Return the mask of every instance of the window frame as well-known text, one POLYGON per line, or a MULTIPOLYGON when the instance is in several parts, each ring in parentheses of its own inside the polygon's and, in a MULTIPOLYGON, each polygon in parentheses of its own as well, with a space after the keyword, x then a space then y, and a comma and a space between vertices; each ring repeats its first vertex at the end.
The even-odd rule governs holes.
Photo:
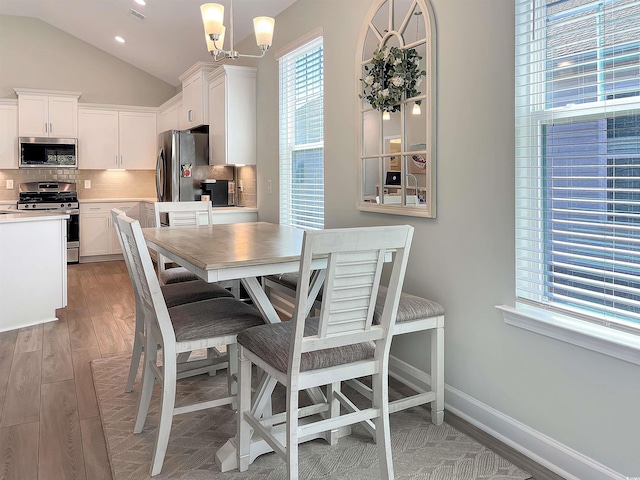
POLYGON ((317 229, 324 229, 324 90, 324 79, 322 83, 322 117, 323 127, 322 140, 301 144, 295 144, 295 95, 289 95, 283 99, 283 80, 295 82, 295 71, 292 77, 284 79, 282 73, 283 65, 282 61, 292 61, 311 52, 317 48, 322 46, 322 63, 324 71, 324 42, 322 29, 318 28, 312 31, 278 51, 275 56, 278 61, 279 105, 279 177, 280 181, 279 204, 279 220, 282 225, 288 225, 300 228, 317 229), (323 169, 322 180, 323 184, 322 201, 322 208, 319 222, 312 216, 306 217, 306 226, 294 220, 292 204, 293 190, 292 176, 293 158, 295 153, 314 150, 322 149, 322 161, 323 169), (283 126, 283 114, 286 110, 286 124, 283 126), (295 54, 295 58, 287 58, 295 54))
MULTIPOLYGON (((566 122, 576 122, 610 118, 623 113, 635 114, 640 111, 640 96, 606 99, 606 91, 596 91, 597 101, 549 107, 547 88, 550 82, 557 81, 549 78, 549 60, 544 58, 546 50, 545 16, 537 19, 534 13, 530 25, 531 45, 528 51, 530 61, 519 63, 518 56, 522 47, 516 44, 516 242, 516 294, 521 288, 520 282, 543 284, 543 277, 549 275, 543 257, 551 250, 542 247, 533 262, 537 261, 529 274, 521 276, 526 260, 519 260, 518 252, 528 243, 544 243, 547 230, 545 224, 545 209, 539 205, 545 201, 545 157, 544 126, 566 122), (536 173, 523 178, 519 170, 529 168, 536 173), (519 236, 518 231, 529 227, 530 233, 525 237, 519 236), (521 193, 532 189, 539 192, 538 196, 521 193), (529 210, 525 217, 518 215, 522 210, 529 210), (531 110, 531 105, 537 105, 537 111, 531 110), (520 101, 525 95, 527 100, 520 101)), ((640 365, 640 326, 616 322, 600 321, 578 311, 571 311, 571 307, 559 308, 553 305, 517 297, 516 306, 500 305, 496 307, 502 312, 505 323, 560 340, 640 365)), ((546 3, 542 0, 534 0, 524 3, 516 0, 516 22, 521 14, 522 8, 540 10, 546 3)), ((546 291, 541 290, 531 296, 543 298, 546 291)), ((523 34, 516 23, 516 37, 523 34)), ((604 75, 603 71, 597 68, 593 75, 604 75)), ((598 46, 597 51, 612 47, 598 46)))

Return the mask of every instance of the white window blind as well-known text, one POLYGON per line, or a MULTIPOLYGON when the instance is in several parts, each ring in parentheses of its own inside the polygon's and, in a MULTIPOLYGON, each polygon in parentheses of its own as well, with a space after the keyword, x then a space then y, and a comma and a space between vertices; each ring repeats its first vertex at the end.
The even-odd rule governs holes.
POLYGON ((640 0, 516 0, 516 284, 517 296, 524 302, 569 313, 585 320, 640 334, 640 0))
POLYGON ((280 107, 279 116, 280 148, 280 224, 321 230, 324 226, 324 130, 323 99, 323 38, 319 37, 279 58, 280 107))

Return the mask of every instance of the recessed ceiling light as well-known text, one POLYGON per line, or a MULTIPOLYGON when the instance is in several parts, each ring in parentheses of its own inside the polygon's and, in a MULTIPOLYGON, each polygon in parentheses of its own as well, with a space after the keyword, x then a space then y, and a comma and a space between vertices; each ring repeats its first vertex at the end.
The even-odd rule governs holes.
POLYGON ((144 0, 135 0, 136 3, 140 5, 144 6, 146 5, 146 1, 144 0))
POLYGON ((123 38, 120 36, 115 36, 115 40, 120 43, 124 44, 125 42, 124 38, 123 38))

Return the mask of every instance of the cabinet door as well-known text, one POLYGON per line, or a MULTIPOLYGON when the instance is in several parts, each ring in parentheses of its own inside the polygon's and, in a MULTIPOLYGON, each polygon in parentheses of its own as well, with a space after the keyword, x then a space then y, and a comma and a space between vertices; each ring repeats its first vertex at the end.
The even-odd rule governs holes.
POLYGON ((61 97, 49 96, 48 102, 49 137, 62 138, 76 138, 78 135, 77 120, 77 99, 70 97, 61 97))
POLYGON ((80 109, 78 113, 78 131, 79 135, 78 148, 78 165, 80 169, 96 169, 119 168, 118 139, 118 111, 80 109))
MULTIPOLYGON (((111 224, 110 213, 87 213, 80 216, 80 256, 84 256, 107 255, 111 253, 111 237, 110 228, 111 224)), ((97 210, 101 210, 101 207, 93 207, 97 210)), ((87 210, 91 211, 91 207, 87 210)))
POLYGON ((176 130, 180 129, 179 122, 179 116, 180 105, 174 105, 174 106, 159 114, 158 119, 158 134, 169 130, 176 130))
POLYGON ((212 165, 220 165, 234 162, 229 162, 227 157, 226 118, 226 103, 225 80, 221 79, 212 83, 209 88, 210 120, 209 132, 210 150, 210 159, 209 163, 212 165))
POLYGON ((121 112, 119 114, 119 121, 120 167, 128 169, 155 169, 156 163, 156 143, 157 139, 156 128, 156 114, 144 112, 121 112))
POLYGON ((256 76, 247 76, 242 73, 234 75, 229 75, 225 83, 227 89, 226 98, 227 103, 226 116, 227 163, 251 165, 256 163, 256 76))
POLYGON ((18 163, 19 149, 18 142, 18 107, 15 105, 0 105, 0 169, 18 169, 18 163))
POLYGON ((48 96, 40 95, 19 95, 18 103, 19 105, 19 135, 22 137, 47 137, 49 128, 48 113, 48 96))
POLYGON ((256 163, 256 75, 255 68, 223 66, 223 73, 212 79, 209 88, 209 105, 210 165, 235 164, 252 165, 256 163))
POLYGON ((199 73, 186 81, 183 85, 183 125, 186 129, 201 125, 204 123, 203 101, 203 83, 201 74, 199 73))

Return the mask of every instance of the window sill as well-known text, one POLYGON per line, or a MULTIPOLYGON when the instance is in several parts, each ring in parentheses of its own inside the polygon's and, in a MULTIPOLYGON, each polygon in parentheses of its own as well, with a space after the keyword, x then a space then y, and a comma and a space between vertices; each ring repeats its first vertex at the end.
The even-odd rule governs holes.
POLYGON ((502 313, 504 322, 511 325, 610 356, 635 364, 640 366, 640 336, 593 324, 564 315, 524 305, 517 304, 517 308, 505 305, 496 306, 502 313))

